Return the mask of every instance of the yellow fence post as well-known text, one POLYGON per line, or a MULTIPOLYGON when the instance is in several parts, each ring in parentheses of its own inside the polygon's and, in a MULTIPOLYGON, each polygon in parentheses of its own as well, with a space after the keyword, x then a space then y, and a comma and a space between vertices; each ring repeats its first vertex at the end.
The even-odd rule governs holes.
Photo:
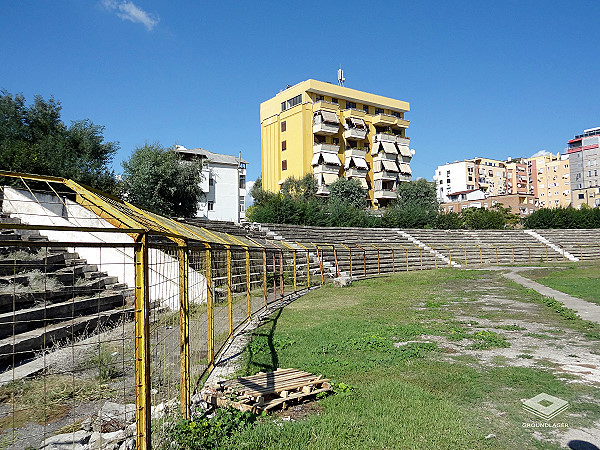
POLYGON ((464 245, 458 244, 459 246, 463 248, 464 252, 465 262, 465 268, 468 268, 467 256, 467 252, 466 247, 462 246, 464 245))
POLYGON ((429 247, 433 249, 434 251, 434 264, 436 270, 437 268, 437 252, 436 248, 430 245, 429 247))
POLYGON ((188 278, 189 264, 188 246, 180 245, 178 247, 179 275, 180 305, 180 406, 183 419, 189 419, 190 411, 190 358, 189 335, 189 282, 188 278))
POLYGON ((482 252, 481 246, 478 245, 478 244, 474 244, 479 248, 480 258, 480 266, 483 265, 482 252))
POLYGON ((207 247, 205 251, 206 275, 206 282, 207 290, 206 294, 207 308, 207 334, 208 356, 208 361, 209 369, 213 367, 215 355, 214 348, 214 343, 213 304, 212 267, 211 249, 207 247))
POLYGON ((284 282, 283 261, 283 251, 280 250, 279 255, 279 268, 280 288, 280 294, 283 299, 284 296, 284 282))
POLYGON ((267 283, 267 263, 266 250, 264 247, 262 251, 263 257, 263 293, 264 305, 266 308, 267 304, 267 290, 268 292, 267 283))
POLYGON ((296 249, 293 249, 293 291, 296 292, 297 290, 297 253, 296 249))
POLYGON ((335 248, 336 247, 332 245, 334 258, 336 269, 336 276, 338 277, 340 276, 339 263, 338 265, 337 253, 335 248))
POLYGON ((226 246, 227 273, 227 289, 228 311, 228 334, 230 337, 233 333, 233 298, 232 276, 232 272, 231 251, 230 246, 226 246))
POLYGON ((357 244, 355 243, 356 246, 363 251, 363 262, 364 276, 366 279, 367 274, 366 267, 366 250, 357 244))
POLYGON ((149 302, 148 251, 148 244, 147 233, 137 234, 135 252, 135 304, 134 308, 135 330, 135 362, 136 392, 136 446, 138 450, 144 450, 150 448, 151 444, 151 394, 150 371, 150 343, 149 322, 150 306, 149 302))
POLYGON ((243 247, 245 248, 246 278, 246 291, 247 313, 247 319, 250 320, 251 312, 251 297, 250 292, 251 288, 250 267, 250 253, 248 247, 243 247))
POLYGON ((495 249, 496 255, 496 265, 499 265, 498 248, 493 244, 489 244, 495 249))

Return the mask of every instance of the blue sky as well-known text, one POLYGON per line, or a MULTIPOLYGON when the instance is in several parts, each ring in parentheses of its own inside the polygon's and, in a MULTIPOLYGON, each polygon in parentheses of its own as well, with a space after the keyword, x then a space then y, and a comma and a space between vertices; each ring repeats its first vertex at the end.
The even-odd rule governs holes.
POLYGON ((241 153, 248 162, 249 181, 260 175, 260 137, 259 104, 286 86, 310 78, 334 82, 340 63, 345 70, 346 86, 411 102, 409 133, 416 153, 411 164, 414 177, 432 178, 436 165, 481 155, 496 158, 529 156, 541 150, 563 152, 568 140, 586 128, 600 126, 600 24, 600 1, 389 1, 232 2, 133 0, 32 1, 5 1, 0 4, 0 41, 0 89, 24 94, 29 102, 36 93, 62 101, 64 121, 88 118, 105 128, 105 139, 120 142, 120 150, 113 164, 117 173, 136 146, 157 141, 166 146, 177 144, 231 154, 241 153))

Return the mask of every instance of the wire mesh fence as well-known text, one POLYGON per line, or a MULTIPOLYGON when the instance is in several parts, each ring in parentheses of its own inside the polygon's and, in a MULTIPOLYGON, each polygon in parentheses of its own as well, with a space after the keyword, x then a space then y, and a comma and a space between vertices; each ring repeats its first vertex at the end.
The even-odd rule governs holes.
POLYGON ((259 242, 245 236, 234 236, 176 222, 61 179, 12 177, 12 186, 2 186, 2 213, 0 217, 0 447, 20 449, 55 443, 87 445, 94 448, 134 445, 138 448, 169 446, 169 427, 180 418, 189 417, 192 400, 219 354, 233 334, 255 314, 295 294, 338 277, 363 278, 397 272, 452 267, 478 267, 490 264, 535 263, 600 257, 600 245, 591 242, 554 246, 515 241, 497 242, 437 241, 419 245, 390 239, 379 242, 358 239, 354 242, 272 241, 259 242))

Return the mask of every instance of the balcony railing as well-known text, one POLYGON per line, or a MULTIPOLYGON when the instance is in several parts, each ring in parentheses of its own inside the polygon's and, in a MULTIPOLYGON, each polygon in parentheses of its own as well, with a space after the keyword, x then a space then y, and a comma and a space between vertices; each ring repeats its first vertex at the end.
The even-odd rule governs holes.
POLYGON ((373 138, 373 142, 391 142, 393 143, 397 142, 397 136, 393 134, 383 133, 376 133, 373 138))
POLYGON ((339 131, 339 124, 333 124, 325 122, 320 122, 322 123, 314 124, 313 127, 313 132, 314 134, 323 135, 333 135, 338 133, 339 131))
POLYGON ((348 178, 354 177, 359 178, 365 178, 368 173, 368 170, 364 169, 350 168, 345 170, 345 176, 348 178))
POLYGON ((365 139, 367 134, 367 130, 356 128, 350 128, 346 130, 345 130, 343 134, 344 138, 346 139, 359 140, 363 140, 365 139))
POLYGON ((339 145, 330 144, 326 143, 315 143, 313 146, 313 153, 326 152, 332 153, 336 153, 336 155, 339 151, 339 145))
POLYGON ((313 173, 335 173, 335 174, 339 173, 340 166, 335 165, 331 164, 321 164, 313 167, 313 173))
POLYGON ((374 198, 379 199, 395 199, 397 196, 395 191, 393 190, 375 190, 374 193, 374 198))
POLYGON ((364 149, 352 148, 348 148, 344 151, 344 155, 347 159, 347 157, 357 156, 355 157, 365 158, 366 156, 367 151, 364 149))

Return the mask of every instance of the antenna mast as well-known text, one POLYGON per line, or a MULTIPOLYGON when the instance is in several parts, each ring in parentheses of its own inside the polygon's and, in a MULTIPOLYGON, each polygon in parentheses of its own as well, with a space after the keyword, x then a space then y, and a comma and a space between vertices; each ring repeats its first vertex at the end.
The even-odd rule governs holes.
POLYGON ((343 70, 340 64, 340 68, 339 68, 337 73, 338 83, 339 86, 343 86, 345 81, 343 70))

